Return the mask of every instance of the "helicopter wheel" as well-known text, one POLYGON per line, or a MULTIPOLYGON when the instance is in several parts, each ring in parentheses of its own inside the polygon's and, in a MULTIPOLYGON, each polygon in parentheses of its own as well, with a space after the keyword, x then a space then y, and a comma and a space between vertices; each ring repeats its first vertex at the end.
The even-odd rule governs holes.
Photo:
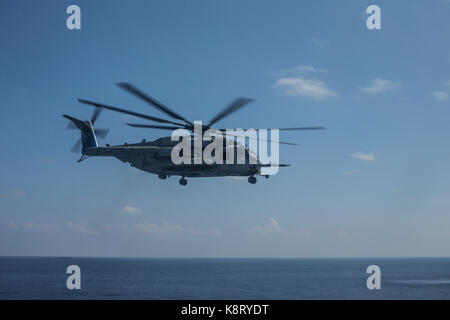
POLYGON ((167 178, 167 174, 161 173, 157 176, 161 179, 164 180, 167 178))
POLYGON ((180 185, 184 185, 183 186, 187 184, 187 181, 184 177, 179 180, 180 185))
POLYGON ((258 181, 257 180, 254 176, 250 176, 248 179, 248 182, 252 184, 254 184, 258 181))

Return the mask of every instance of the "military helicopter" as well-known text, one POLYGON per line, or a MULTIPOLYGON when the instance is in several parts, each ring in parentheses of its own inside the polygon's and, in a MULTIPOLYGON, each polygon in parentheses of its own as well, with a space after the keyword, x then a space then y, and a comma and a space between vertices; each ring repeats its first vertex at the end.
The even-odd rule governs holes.
MULTIPOLYGON (((105 109, 137 117, 162 124, 163 125, 126 123, 128 126, 139 128, 147 128, 163 130, 171 130, 184 129, 190 132, 190 140, 201 139, 202 149, 206 144, 202 136, 198 137, 194 134, 195 124, 191 122, 136 87, 129 83, 117 83, 119 87, 144 101, 153 107, 175 120, 169 120, 83 99, 77 99, 80 103, 96 107, 90 120, 83 121, 67 115, 63 115, 69 122, 68 129, 80 129, 81 136, 72 149, 72 153, 81 151, 82 155, 77 163, 94 156, 101 157, 114 157, 125 163, 129 163, 133 167, 153 174, 157 174, 159 178, 164 180, 168 177, 175 176, 181 176, 179 183, 183 186, 187 184, 186 177, 248 177, 248 182, 254 185, 257 181, 256 176, 261 175, 261 169, 270 165, 261 163, 250 149, 236 141, 231 144, 231 148, 243 147, 245 151, 244 155, 246 159, 243 164, 236 163, 230 164, 226 163, 220 164, 216 163, 186 164, 174 164, 171 157, 172 151, 179 141, 172 141, 171 136, 165 136, 153 141, 142 140, 141 142, 111 146, 107 144, 103 147, 98 146, 97 137, 104 138, 108 135, 109 129, 95 129, 94 125, 102 110, 105 109)), ((234 100, 205 125, 201 124, 201 130, 206 131, 222 119, 239 110, 254 100, 241 97, 234 100)), ((322 127, 297 127, 295 128, 280 128, 279 131, 310 130, 326 129, 322 127)), ((217 129, 218 133, 222 133, 226 136, 225 129, 217 129)), ((276 143, 294 145, 294 143, 276 141, 276 143)), ((277 164, 278 167, 285 167, 290 165, 282 164, 277 164)))

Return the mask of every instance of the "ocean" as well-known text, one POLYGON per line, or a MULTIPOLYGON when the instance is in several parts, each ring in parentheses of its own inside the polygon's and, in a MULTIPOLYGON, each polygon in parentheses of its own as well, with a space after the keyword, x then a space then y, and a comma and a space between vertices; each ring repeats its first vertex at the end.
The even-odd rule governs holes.
POLYGON ((65 258, 43 257, 0 257, 0 299, 450 299, 450 258, 358 258, 244 259, 162 258, 65 258), (66 281, 70 275, 65 273, 68 265, 78 265, 81 270, 81 290, 67 290, 66 281), (369 276, 366 272, 368 265, 378 265, 381 271, 381 289, 368 290, 365 282, 369 276))

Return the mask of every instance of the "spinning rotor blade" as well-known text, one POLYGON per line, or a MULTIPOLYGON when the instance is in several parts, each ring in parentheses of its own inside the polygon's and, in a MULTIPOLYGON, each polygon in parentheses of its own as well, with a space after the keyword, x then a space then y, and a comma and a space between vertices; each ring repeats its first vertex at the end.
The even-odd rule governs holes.
POLYGON ((323 127, 295 127, 293 128, 280 128, 277 130, 282 131, 292 131, 309 130, 324 130, 327 128, 323 127))
POLYGON ((184 129, 184 127, 168 126, 149 125, 141 124, 136 124, 126 123, 128 126, 140 128, 147 128, 162 129, 169 130, 184 129))
POLYGON ((258 167, 288 167, 292 165, 287 164, 274 164, 270 163, 272 164, 257 164, 258 167))
POLYGON ((91 122, 93 126, 95 122, 102 111, 102 109, 98 108, 97 107, 94 111, 93 115, 91 119, 91 122))
POLYGON ((163 123, 168 123, 177 125, 182 126, 184 127, 185 125, 181 123, 174 122, 172 121, 159 118, 138 113, 115 107, 99 103, 86 100, 82 99, 77 100, 81 103, 86 104, 94 106, 98 108, 103 108, 131 115, 153 121, 163 123))
POLYGON ((71 121, 70 120, 67 126, 67 129, 78 129, 76 125, 71 121))
MULTIPOLYGON (((296 145, 298 146, 299 144, 287 142, 278 141, 272 140, 255 138, 243 136, 231 134, 229 134, 222 132, 222 135, 235 137, 248 138, 253 140, 257 140, 269 142, 273 142, 281 144, 292 145, 296 145)), ((221 136, 221 134, 214 134, 214 133, 210 135, 214 135, 221 136)))
POLYGON ((175 119, 184 121, 186 123, 192 126, 193 124, 189 121, 155 99, 151 97, 129 83, 117 83, 117 85, 123 89, 145 101, 159 110, 175 119))
POLYGON ((94 131, 96 135, 97 136, 103 139, 108 135, 110 129, 94 129, 94 131))
POLYGON ((71 148, 71 152, 75 153, 79 153, 80 152, 82 143, 81 138, 74 144, 75 145, 71 148))
POLYGON ((242 97, 235 99, 232 103, 225 108, 218 114, 212 119, 210 121, 208 125, 209 127, 213 125, 215 123, 248 104, 254 100, 252 99, 242 97))
MULTIPOLYGON (((274 129, 278 129, 280 131, 293 131, 310 130, 324 130, 327 128, 323 127, 296 127, 292 128, 272 128, 274 129)), ((217 129, 220 131, 224 131, 227 129, 217 129)), ((244 131, 249 129, 241 129, 244 130, 244 131)))

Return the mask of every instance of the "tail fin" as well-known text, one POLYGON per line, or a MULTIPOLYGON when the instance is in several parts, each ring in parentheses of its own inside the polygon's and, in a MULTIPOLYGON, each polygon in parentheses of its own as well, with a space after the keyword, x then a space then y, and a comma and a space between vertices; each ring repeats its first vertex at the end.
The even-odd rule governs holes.
POLYGON ((72 117, 67 115, 62 116, 66 118, 73 122, 76 127, 81 131, 81 140, 83 148, 83 149, 89 147, 98 147, 98 145, 95 133, 91 122, 89 121, 83 121, 72 117))

